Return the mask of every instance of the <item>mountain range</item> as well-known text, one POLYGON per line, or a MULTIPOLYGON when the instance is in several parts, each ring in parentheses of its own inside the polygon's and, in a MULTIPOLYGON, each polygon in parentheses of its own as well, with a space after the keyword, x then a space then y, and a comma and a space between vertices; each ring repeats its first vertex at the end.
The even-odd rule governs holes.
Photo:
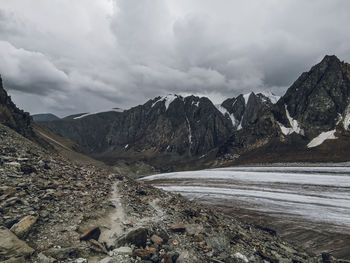
POLYGON ((178 166, 188 169, 207 166, 261 162, 348 161, 348 142, 350 118, 350 65, 341 61, 335 56, 325 56, 322 61, 300 76, 281 98, 269 93, 252 93, 226 99, 221 105, 215 105, 206 97, 170 95, 155 98, 128 110, 112 109, 97 113, 76 114, 60 119, 39 121, 43 125, 57 133, 78 143, 88 155, 111 164, 120 159, 130 162, 143 161, 163 170, 176 170, 178 166))
MULTIPOLYGON (((116 108, 97 113, 76 114, 61 119, 51 114, 34 115, 33 119, 58 134, 79 144, 82 152, 112 165, 119 160, 124 160, 130 163, 141 161, 149 164, 162 171, 251 163, 348 161, 350 141, 349 136, 350 112, 350 64, 341 61, 335 56, 325 56, 323 60, 298 78, 281 98, 267 93, 250 93, 227 99, 220 105, 214 105, 208 98, 192 96, 169 95, 152 99, 143 104, 127 110, 116 108)), ((0 78, 0 117, 1 123, 13 129, 25 137, 39 141, 38 136, 33 132, 32 119, 28 114, 17 108, 3 88, 0 78)))

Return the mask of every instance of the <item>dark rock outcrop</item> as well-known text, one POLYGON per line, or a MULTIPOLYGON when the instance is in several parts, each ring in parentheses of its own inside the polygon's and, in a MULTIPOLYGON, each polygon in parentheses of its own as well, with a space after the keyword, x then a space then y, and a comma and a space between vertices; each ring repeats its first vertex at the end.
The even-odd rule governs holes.
POLYGON ((258 120, 266 111, 270 111, 273 104, 270 98, 265 95, 261 93, 256 94, 252 92, 245 95, 240 95, 236 98, 231 98, 224 101, 221 106, 226 109, 228 113, 234 117, 235 123, 234 127, 238 130, 255 124, 258 120))
POLYGON ((115 157, 136 153, 140 155, 162 153, 170 155, 175 158, 181 156, 180 158, 205 154, 224 142, 231 135, 233 128, 231 120, 222 115, 209 99, 192 96, 184 97, 173 95, 169 95, 165 97, 158 97, 146 103, 122 112, 108 112, 90 115, 82 118, 68 118, 43 123, 54 131, 79 143, 90 154, 115 157))
POLYGON ((31 118, 29 114, 17 108, 15 104, 12 102, 11 98, 7 93, 3 87, 2 79, 0 75, 0 123, 7 126, 12 129, 24 136, 28 138, 34 138, 34 133, 31 127, 31 118))
POLYGON ((294 84, 289 88, 284 96, 278 101, 276 110, 274 112, 276 119, 285 125, 289 126, 286 110, 288 110, 290 117, 298 121, 300 128, 304 130, 305 135, 310 138, 314 137, 325 131, 333 130, 340 122, 344 122, 344 128, 347 129, 349 124, 347 117, 349 111, 350 95, 350 65, 341 61, 335 56, 326 56, 320 63, 311 68, 311 70, 302 74, 294 84))

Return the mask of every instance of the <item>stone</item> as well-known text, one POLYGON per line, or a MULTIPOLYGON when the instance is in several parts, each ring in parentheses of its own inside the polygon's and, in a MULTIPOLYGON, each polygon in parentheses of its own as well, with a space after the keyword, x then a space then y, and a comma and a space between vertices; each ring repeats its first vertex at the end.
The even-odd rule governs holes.
POLYGON ((93 228, 87 231, 82 234, 81 233, 80 240, 81 241, 86 241, 92 239, 96 240, 97 242, 101 233, 101 231, 99 227, 94 227, 96 228, 93 228))
POLYGON ((322 253, 322 263, 332 263, 337 262, 336 260, 331 254, 327 253, 323 252, 325 253, 322 253))
POLYGON ((86 263, 89 261, 87 259, 83 258, 79 258, 74 261, 72 262, 75 263, 86 263))
POLYGON ((230 242, 228 238, 224 235, 219 235, 221 236, 215 235, 217 236, 213 236, 207 237, 205 238, 206 244, 217 252, 223 252, 227 246, 228 247, 230 244, 230 242))
POLYGON ((116 255, 132 255, 132 249, 129 247, 120 247, 118 248, 113 250, 113 253, 116 255))
POLYGON ((174 224, 170 225, 170 229, 174 232, 185 232, 186 228, 186 225, 183 223, 176 223, 178 224, 174 224))
POLYGON ((25 238, 28 233, 29 233, 33 226, 36 222, 38 218, 37 216, 33 216, 29 215, 20 220, 20 221, 12 226, 10 230, 14 233, 20 238, 25 238))
POLYGON ((194 235, 193 237, 193 241, 196 242, 200 242, 204 241, 204 235, 202 234, 197 234, 199 235, 194 235))
POLYGON ((101 253, 108 254, 108 252, 104 245, 103 245, 97 241, 93 239, 90 239, 88 242, 90 249, 94 251, 95 252, 101 253))
POLYGON ((133 253, 133 255, 141 258, 142 259, 146 259, 146 260, 151 258, 152 254, 152 252, 150 250, 142 248, 138 248, 140 249, 135 249, 133 253))
POLYGON ((76 258, 78 257, 80 252, 79 251, 78 249, 73 247, 60 248, 53 247, 55 248, 51 248, 43 252, 46 254, 46 255, 54 258, 58 260, 61 260, 71 258, 76 258))
POLYGON ((50 257, 47 257, 45 254, 41 253, 40 252, 37 256, 36 262, 39 263, 52 263, 56 260, 50 257))
POLYGON ((0 189, 0 196, 3 195, 11 196, 12 195, 15 193, 16 193, 16 189, 14 187, 6 186, 1 186, 0 189))
POLYGON ((186 232, 187 234, 192 236, 200 234, 203 230, 203 226, 198 224, 187 224, 185 228, 186 228, 186 232))
POLYGON ((124 236, 118 240, 117 239, 117 244, 120 245, 130 244, 134 245, 138 247, 145 247, 146 245, 148 234, 148 230, 145 228, 140 228, 133 230, 128 233, 124 236))
POLYGON ((8 229, 4 227, 0 227, 0 260, 3 259, 9 259, 13 257, 26 257, 31 255, 34 251, 34 249, 27 245, 27 243, 21 240, 14 234, 8 229))
MULTIPOLYGON (((26 259, 23 257, 18 257, 14 258, 11 258, 7 260, 3 261, 0 262, 2 263, 22 263, 26 262, 26 259)), ((38 263, 40 263, 39 261, 38 263)))
POLYGON ((28 164, 22 163, 20 167, 21 171, 25 174, 29 174, 34 173, 37 171, 33 166, 28 164))
POLYGON ((98 263, 115 263, 116 262, 114 258, 110 257, 106 257, 106 258, 101 259, 103 260, 98 261, 98 263))
POLYGON ((161 245, 163 243, 163 239, 157 235, 156 236, 155 234, 151 236, 151 240, 154 244, 159 245, 161 245))

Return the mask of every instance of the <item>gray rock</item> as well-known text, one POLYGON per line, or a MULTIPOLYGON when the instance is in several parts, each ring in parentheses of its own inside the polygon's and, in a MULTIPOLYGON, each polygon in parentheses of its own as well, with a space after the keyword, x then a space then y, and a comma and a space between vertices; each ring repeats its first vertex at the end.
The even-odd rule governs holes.
POLYGON ((107 257, 99 261, 97 262, 99 263, 112 263, 116 262, 114 258, 110 257, 107 257))
POLYGON ((116 255, 131 255, 132 253, 132 248, 128 247, 120 247, 118 248, 113 250, 113 253, 116 255))
POLYGON ((139 228, 134 230, 133 230, 126 234, 116 241, 116 245, 119 246, 130 244, 140 247, 145 247, 146 245, 148 234, 148 230, 145 228, 139 228))
POLYGON ((68 248, 51 248, 43 252, 47 255, 54 258, 59 260, 71 258, 77 258, 79 255, 79 250, 75 248, 70 247, 68 248))
POLYGON ((33 226, 36 222, 38 218, 37 216, 26 216, 17 223, 12 226, 10 230, 14 233, 20 238, 24 238, 29 232, 33 226))
POLYGON ((30 247, 23 241, 17 238, 18 237, 14 234, 8 229, 4 227, 0 227, 0 260, 3 259, 9 259, 13 257, 19 257, 23 256, 26 257, 31 255, 34 251, 34 249, 30 247))
POLYGON ((36 258, 37 263, 49 263, 53 262, 53 259, 48 257, 44 254, 43 253, 39 253, 37 256, 37 260, 36 258))

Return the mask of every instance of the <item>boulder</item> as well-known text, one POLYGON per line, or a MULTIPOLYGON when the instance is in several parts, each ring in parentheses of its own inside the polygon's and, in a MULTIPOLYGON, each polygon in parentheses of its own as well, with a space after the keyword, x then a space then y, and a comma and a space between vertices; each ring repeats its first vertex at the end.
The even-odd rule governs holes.
MULTIPOLYGON (((23 257, 18 257, 14 258, 11 258, 7 260, 3 261, 0 262, 4 263, 21 263, 26 262, 26 259, 23 257)), ((41 263, 40 261, 39 263, 41 263)))
POLYGON ((161 245, 163 243, 163 239, 157 235, 153 234, 155 235, 152 235, 151 240, 154 244, 159 245, 161 245))
POLYGON ((93 239, 97 241, 98 241, 99 237, 101 233, 101 231, 99 227, 94 227, 96 228, 93 228, 83 233, 80 237, 80 241, 86 241, 92 239, 93 239))
POLYGON ((113 253, 116 255, 132 255, 132 249, 129 247, 120 247, 118 248, 113 250, 113 253))
POLYGON ((128 244, 130 244, 134 245, 138 247, 145 247, 147 240, 148 234, 148 230, 145 228, 140 228, 133 230, 128 233, 124 236, 120 238, 120 239, 116 241, 116 244, 120 246, 128 244))
POLYGON ((80 252, 77 248, 72 247, 68 247, 66 248, 51 248, 45 251, 45 255, 52 257, 58 260, 61 260, 71 258, 76 258, 78 257, 80 252))
POLYGON ((176 223, 178 224, 174 224, 170 225, 170 229, 175 232, 185 232, 186 228, 186 225, 183 223, 176 223))
POLYGON ((191 236, 197 235, 201 233, 203 230, 203 226, 198 224, 187 224, 186 227, 186 233, 191 236))
POLYGON ((38 218, 37 216, 31 216, 29 215, 20 220, 20 221, 12 226, 10 230, 14 233, 20 238, 25 238, 26 236, 32 228, 33 226, 36 222, 38 218))
POLYGON ((4 227, 0 227, 0 260, 4 260, 12 258, 21 257, 27 257, 34 253, 34 249, 28 246, 27 243, 21 240, 14 234, 8 229, 4 227))
POLYGON ((147 249, 141 248, 139 249, 135 249, 133 253, 133 255, 141 258, 142 259, 146 260, 151 258, 154 253, 155 255, 155 251, 150 249, 147 249))

